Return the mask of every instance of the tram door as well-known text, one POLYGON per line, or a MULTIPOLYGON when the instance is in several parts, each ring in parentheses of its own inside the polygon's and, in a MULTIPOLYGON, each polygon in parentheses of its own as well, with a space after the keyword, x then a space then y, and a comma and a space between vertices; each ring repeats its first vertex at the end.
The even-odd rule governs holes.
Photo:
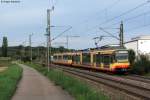
POLYGON ((89 65, 90 67, 91 63, 91 57, 90 53, 83 53, 82 58, 82 63, 85 65, 89 65))
POLYGON ((109 68, 111 63, 111 55, 103 55, 102 57, 103 61, 102 59, 103 63, 104 67, 103 65, 104 68, 109 68))
POLYGON ((101 56, 98 52, 98 54, 94 54, 93 57, 94 66, 97 67, 101 67, 101 56))

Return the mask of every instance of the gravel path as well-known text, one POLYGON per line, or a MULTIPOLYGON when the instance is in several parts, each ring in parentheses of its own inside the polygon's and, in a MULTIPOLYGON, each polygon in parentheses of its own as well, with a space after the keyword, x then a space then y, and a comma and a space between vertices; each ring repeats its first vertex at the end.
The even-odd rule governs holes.
POLYGON ((12 99, 13 100, 74 100, 74 98, 70 96, 67 92, 61 89, 60 87, 56 86, 44 76, 42 75, 34 69, 29 67, 25 65, 20 64, 20 65, 23 69, 23 76, 19 84, 16 92, 12 99))

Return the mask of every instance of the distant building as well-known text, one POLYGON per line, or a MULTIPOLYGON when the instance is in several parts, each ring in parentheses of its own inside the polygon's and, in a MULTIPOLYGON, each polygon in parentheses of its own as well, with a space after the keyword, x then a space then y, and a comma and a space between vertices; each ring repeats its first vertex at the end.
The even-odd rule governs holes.
POLYGON ((147 55, 150 56, 150 35, 146 36, 141 36, 134 38, 130 39, 132 40, 125 43, 125 47, 128 49, 131 49, 135 51, 136 55, 137 56, 141 54, 147 55))

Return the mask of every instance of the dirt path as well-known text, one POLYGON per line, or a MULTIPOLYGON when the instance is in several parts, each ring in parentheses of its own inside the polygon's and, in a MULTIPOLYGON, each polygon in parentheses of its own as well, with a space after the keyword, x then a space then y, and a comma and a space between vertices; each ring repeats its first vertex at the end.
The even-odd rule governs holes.
POLYGON ((15 94, 12 99, 13 100, 74 100, 73 97, 70 96, 67 92, 63 91, 60 87, 56 86, 44 76, 37 72, 36 70, 25 65, 19 65, 23 68, 24 72, 23 70, 23 76, 18 86, 18 88, 15 94))

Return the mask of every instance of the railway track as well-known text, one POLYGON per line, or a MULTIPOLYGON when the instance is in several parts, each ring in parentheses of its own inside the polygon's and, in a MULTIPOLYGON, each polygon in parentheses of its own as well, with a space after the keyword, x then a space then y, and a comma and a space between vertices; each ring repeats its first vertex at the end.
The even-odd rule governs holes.
POLYGON ((136 75, 130 75, 123 77, 128 79, 140 81, 145 83, 149 83, 150 85, 150 78, 142 76, 136 75))
POLYGON ((92 81, 102 84, 112 87, 116 89, 118 89, 127 93, 128 94, 138 97, 143 99, 148 100, 150 99, 150 85, 148 79, 144 79, 148 81, 142 81, 142 78, 140 78, 134 79, 134 80, 128 77, 128 78, 115 76, 104 74, 94 72, 90 71, 84 70, 68 67, 66 67, 58 65, 53 65, 57 68, 63 70, 63 71, 71 74, 76 75, 80 77, 85 78, 92 81))

